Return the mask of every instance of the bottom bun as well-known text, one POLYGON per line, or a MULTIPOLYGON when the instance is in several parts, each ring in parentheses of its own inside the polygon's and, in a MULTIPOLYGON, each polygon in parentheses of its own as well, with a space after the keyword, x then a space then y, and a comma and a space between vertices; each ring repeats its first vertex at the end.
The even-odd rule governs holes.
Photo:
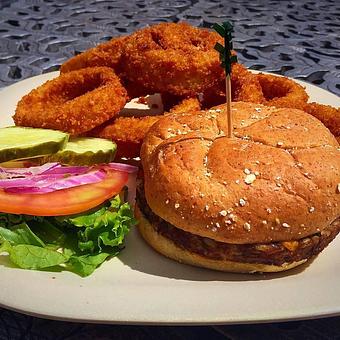
POLYGON ((306 259, 299 261, 289 263, 285 263, 280 266, 257 263, 247 263, 224 260, 215 260, 206 258, 202 256, 186 250, 175 245, 174 242, 158 233, 140 210, 136 204, 135 211, 136 217, 139 221, 138 227, 141 234, 147 243, 157 251, 167 257, 182 263, 200 267, 207 268, 220 271, 238 273, 254 273, 279 272, 289 270, 306 262, 306 259))

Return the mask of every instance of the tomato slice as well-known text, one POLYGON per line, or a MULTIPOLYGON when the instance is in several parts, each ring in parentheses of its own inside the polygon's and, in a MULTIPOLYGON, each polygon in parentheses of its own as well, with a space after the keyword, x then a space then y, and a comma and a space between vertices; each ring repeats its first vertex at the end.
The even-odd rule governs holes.
POLYGON ((59 190, 53 192, 41 194, 18 194, 8 193, 0 189, 0 212, 15 214, 22 214, 40 216, 49 216, 68 215, 80 213, 99 205, 108 199, 119 193, 128 180, 128 173, 111 170, 107 170, 107 176, 101 182, 83 185, 67 189, 59 190))

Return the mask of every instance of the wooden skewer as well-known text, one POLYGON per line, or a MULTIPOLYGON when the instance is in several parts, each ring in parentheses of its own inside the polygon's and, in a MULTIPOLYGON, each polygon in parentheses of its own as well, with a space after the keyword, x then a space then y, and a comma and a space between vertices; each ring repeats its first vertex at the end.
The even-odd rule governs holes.
POLYGON ((226 105, 227 111, 226 109, 227 115, 227 121, 228 125, 227 136, 228 138, 232 138, 233 136, 233 122, 231 108, 231 100, 232 102, 231 95, 231 83, 230 74, 227 74, 226 77, 226 105))

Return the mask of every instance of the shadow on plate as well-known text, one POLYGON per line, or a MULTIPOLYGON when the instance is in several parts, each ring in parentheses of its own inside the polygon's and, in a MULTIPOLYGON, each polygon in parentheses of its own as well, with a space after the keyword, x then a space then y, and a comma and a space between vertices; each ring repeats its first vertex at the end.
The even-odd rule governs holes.
POLYGON ((0 266, 3 266, 9 268, 17 268, 10 260, 8 255, 0 255, 0 266))
POLYGON ((169 259, 153 250, 142 238, 139 234, 137 230, 133 230, 128 236, 126 242, 126 248, 118 256, 119 260, 133 270, 156 276, 179 280, 198 281, 255 281, 279 279, 288 276, 298 275, 308 267, 312 261, 308 261, 307 263, 282 273, 250 274, 237 274, 220 272, 212 270, 181 264, 173 260, 169 259))

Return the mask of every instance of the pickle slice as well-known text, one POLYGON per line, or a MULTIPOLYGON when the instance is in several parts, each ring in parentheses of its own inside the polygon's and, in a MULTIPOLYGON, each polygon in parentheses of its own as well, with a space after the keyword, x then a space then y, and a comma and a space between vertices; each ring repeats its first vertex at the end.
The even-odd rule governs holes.
POLYGON ((20 127, 14 126, 12 127, 0 128, 0 163, 12 160, 40 156, 58 152, 59 150, 64 148, 69 138, 69 134, 59 131, 47 129, 20 127))
POLYGON ((90 165, 103 163, 107 163, 111 162, 114 158, 116 151, 117 147, 115 143, 109 140, 100 138, 82 137, 71 137, 64 149, 61 150, 54 154, 49 155, 45 157, 45 161, 52 162, 59 162, 63 164, 72 165, 90 165))

